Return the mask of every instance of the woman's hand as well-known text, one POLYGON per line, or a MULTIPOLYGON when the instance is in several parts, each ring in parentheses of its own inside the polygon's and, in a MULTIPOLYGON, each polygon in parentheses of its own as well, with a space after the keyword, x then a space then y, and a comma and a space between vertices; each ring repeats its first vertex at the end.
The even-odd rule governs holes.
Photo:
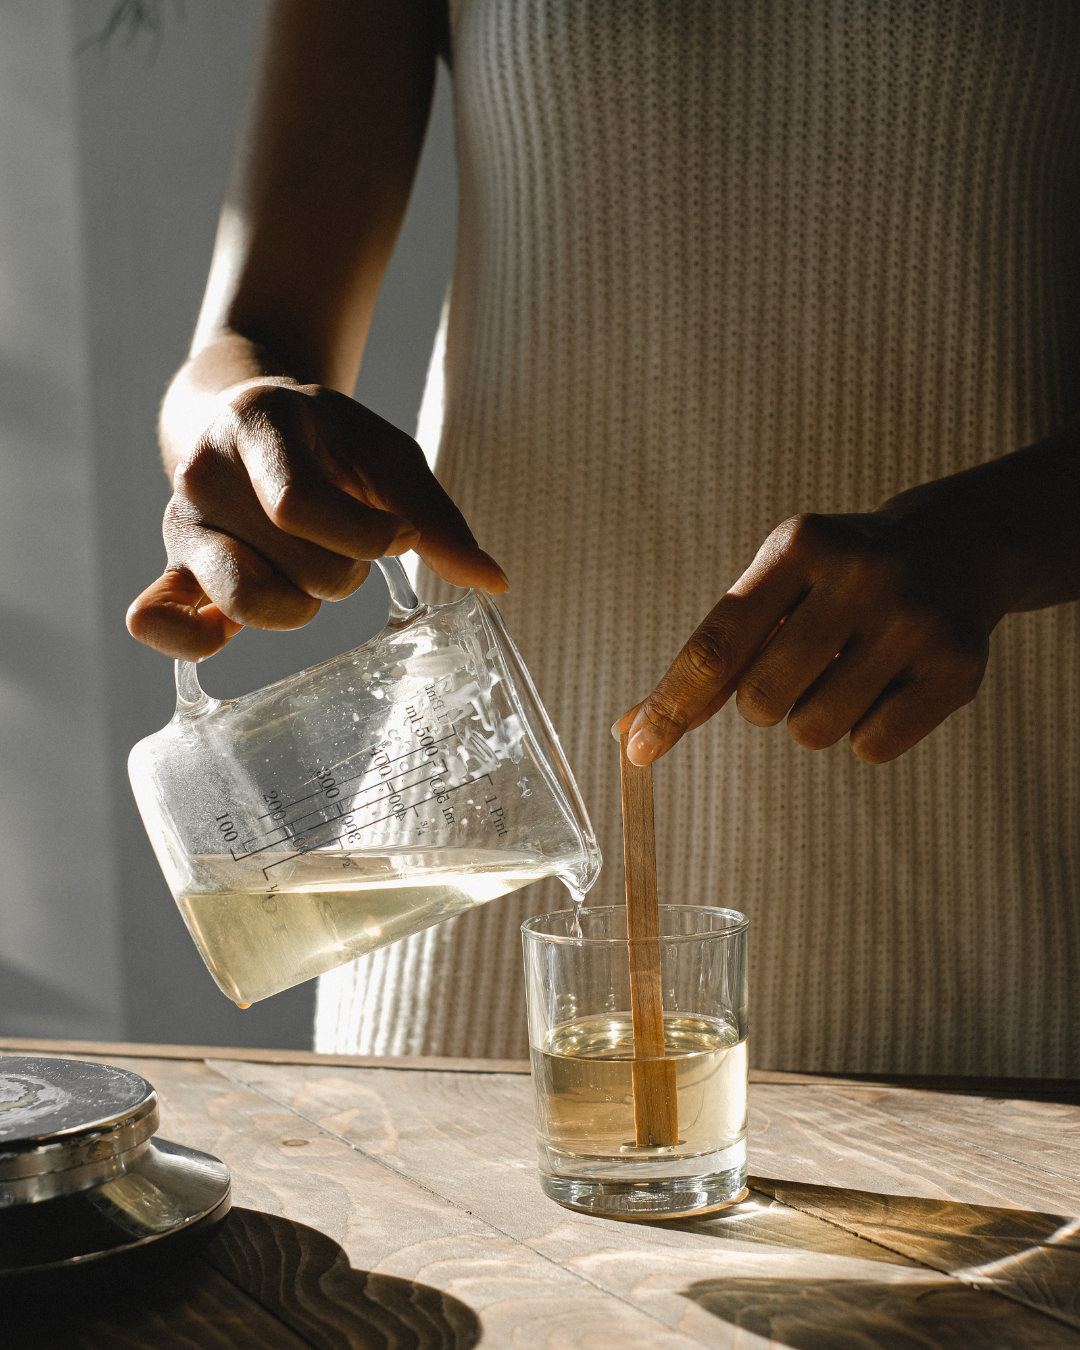
POLYGON ((705 618, 649 697, 619 721, 630 733, 628 755, 637 764, 649 764, 720 709, 734 693, 741 716, 757 726, 771 727, 785 718, 792 738, 812 750, 828 747, 847 734, 856 755, 873 764, 895 759, 976 695, 986 666, 991 631, 1005 613, 1074 599, 1080 592, 1080 445, 1074 432, 896 497, 871 514, 797 516, 774 529, 745 573, 705 618))
POLYGON ((164 464, 175 489, 164 523, 169 568, 130 608, 127 625, 134 636, 169 655, 196 659, 216 651, 243 625, 292 629, 312 618, 321 600, 342 598, 363 583, 370 559, 415 548, 432 568, 449 581, 500 592, 507 584, 497 565, 478 548, 460 514, 434 479, 415 441, 345 395, 354 388, 379 286, 404 214, 428 120, 437 53, 446 40, 445 5, 436 0, 398 0, 394 5, 338 0, 275 0, 269 5, 231 185, 222 213, 206 295, 189 356, 165 396, 160 426, 164 464))
POLYGON ((291 630, 311 620, 323 600, 338 600, 354 592, 367 577, 371 559, 415 549, 433 570, 451 582, 500 592, 507 583, 496 563, 480 550, 459 511, 431 474, 421 450, 410 437, 342 393, 281 378, 256 378, 225 390, 220 412, 177 465, 163 527, 168 559, 166 573, 135 600, 128 612, 128 628, 135 637, 167 655, 195 660, 214 653, 243 626, 291 630))

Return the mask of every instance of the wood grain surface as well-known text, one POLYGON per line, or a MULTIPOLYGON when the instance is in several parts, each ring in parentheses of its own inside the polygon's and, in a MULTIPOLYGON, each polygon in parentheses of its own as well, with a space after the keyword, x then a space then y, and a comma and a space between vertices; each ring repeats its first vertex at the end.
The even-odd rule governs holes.
POLYGON ((386 1057, 326 1054, 312 1051, 93 1041, 62 1039, 34 1039, 14 1037, 0 1037, 0 1051, 15 1054, 46 1054, 84 1056, 103 1060, 117 1058, 204 1060, 208 1058, 233 1059, 262 1063, 323 1064, 347 1067, 383 1067, 475 1073, 530 1073, 530 1061, 409 1056, 396 1057, 388 1061, 386 1057))
POLYGON ((901 1110, 883 1108, 890 1094, 875 1088, 819 1085, 808 1087, 758 1086, 751 1090, 750 1120, 754 1168, 764 1175, 819 1185, 835 1185, 839 1177, 851 1189, 1074 1215, 1080 1213, 1080 1179, 1078 1169, 1046 1164, 1046 1155, 1059 1146, 1069 1118, 1072 1130, 1080 1129, 1080 1108, 1062 1107, 1066 1115, 1031 1110, 1030 1104, 989 1103, 968 1096, 947 1101, 928 1093, 892 1093, 894 1108, 898 1095, 909 1098, 901 1110), (1027 1119, 1027 1140, 1012 1136, 1003 1148, 1001 1123, 1011 1115, 1027 1119))
POLYGON ((751 1088, 752 1195, 746 1202, 712 1218, 630 1226, 564 1210, 543 1196, 536 1178, 530 1081, 521 1075, 443 1071, 129 1057, 110 1060, 148 1076, 162 1096, 163 1135, 218 1154, 233 1170, 236 1211, 178 1288, 147 1291, 77 1332, 83 1339, 15 1342, 28 1347, 267 1347, 470 1346, 563 1350, 686 1350, 697 1345, 737 1350, 953 1349, 1042 1350, 1080 1346, 1076 1303, 1080 1188, 1066 1161, 1077 1154, 1080 1108, 843 1083, 761 1083, 751 1088))
MULTIPOLYGON (((307 1064, 345 1067, 435 1070, 442 1072, 530 1074, 530 1061, 406 1056, 359 1056, 292 1050, 30 1038, 0 1036, 0 1051, 25 1054, 46 1053, 108 1059, 118 1057, 195 1060, 228 1059, 258 1063, 307 1064)), ((750 1068, 750 1083, 793 1086, 881 1086, 928 1091, 940 1095, 969 1095, 999 1102, 1023 1102, 1080 1104, 1080 1080, 896 1074, 846 1074, 827 1072, 812 1073, 750 1068)))
MULTIPOLYGON (((1071 1321, 1068 1306, 1075 1284, 1067 1267, 1051 1272, 1043 1295, 1032 1281, 1004 1271, 992 1278, 971 1268, 992 1256, 990 1246, 932 1252, 900 1223, 893 1234, 869 1223, 863 1198, 853 1193, 850 1212, 824 1204, 817 1191, 790 1186, 776 1195, 777 1181, 754 1179, 757 1194, 746 1204, 714 1219, 651 1226, 640 1236, 620 1225, 565 1213, 541 1194, 535 1180, 529 1084, 511 1076, 484 1080, 482 1093, 466 1078, 447 1074, 371 1073, 282 1066, 244 1066, 219 1062, 216 1066, 407 1176, 471 1208, 507 1235, 581 1273, 607 1291, 685 1331, 687 1289, 692 1285, 716 1307, 715 1282, 739 1274, 750 1282, 765 1280, 774 1301, 779 1278, 793 1300, 802 1284, 845 1280, 854 1287, 902 1285, 912 1314, 926 1292, 910 1291, 925 1284, 954 1290, 946 1299, 934 1294, 943 1337, 966 1335, 972 1296, 956 1288, 957 1282, 996 1292, 1058 1320, 1071 1321)), ((997 1344, 1080 1345, 1075 1331, 1022 1315, 1018 1306, 1012 1311, 996 1310, 988 1323, 997 1344)), ((1017 1173, 1013 1198, 997 1163, 984 1155, 985 1177, 996 1174, 998 1195, 1023 1226, 997 1235, 999 1242, 1018 1235, 1028 1262, 1034 1259, 1034 1245, 1055 1230, 1044 1216, 1026 1214, 1019 1199, 1031 1182, 1023 1168, 1017 1173)), ((800 1119, 777 1108, 776 1094, 824 1089, 752 1088, 753 1115, 762 1134, 797 1133, 800 1119)), ((951 1176, 941 1167, 928 1205, 933 1212, 950 1190, 970 1188, 971 1161, 954 1156, 951 1176)), ((988 1219, 968 1204, 955 1204, 945 1213, 944 1236, 977 1235, 988 1219)), ((880 1289, 865 1307, 849 1290, 843 1306, 862 1336, 883 1315, 880 1289)), ((916 1159, 924 1142, 920 1132, 909 1129, 906 1146, 916 1159)), ((984 1334, 981 1312, 971 1336, 984 1334)), ((909 1190, 918 1191, 917 1173, 909 1177, 909 1190)), ((935 1229, 918 1211, 924 1231, 935 1229)), ((759 1159, 751 1138, 751 1162, 759 1159)))
POLYGON ((1029 1306, 1052 1313, 1067 1324, 1080 1328, 1080 1220, 1023 1210, 991 1207, 758 1180, 757 1187, 784 1203, 832 1223, 974 1286, 995 1290, 1029 1306))
POLYGON ((476 1345, 480 1331, 478 1318, 465 1303, 433 1287, 393 1276, 353 1269, 344 1250, 325 1234, 282 1217, 241 1208, 235 1209, 202 1259, 310 1344, 322 1350, 346 1350, 355 1345, 406 1346, 421 1350, 464 1349, 476 1345))

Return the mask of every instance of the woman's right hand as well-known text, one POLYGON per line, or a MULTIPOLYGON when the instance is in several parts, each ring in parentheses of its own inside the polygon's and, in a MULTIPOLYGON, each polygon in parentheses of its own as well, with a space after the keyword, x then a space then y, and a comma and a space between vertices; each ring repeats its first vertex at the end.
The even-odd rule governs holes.
POLYGON ((414 548, 433 571, 452 583, 501 592, 507 583, 496 563, 479 549, 460 513, 436 481, 414 440, 341 392, 354 389, 380 284, 406 208, 429 117, 438 53, 445 40, 445 4, 435 0, 400 0, 392 5, 339 0, 275 0, 268 6, 234 170, 220 220, 211 271, 191 351, 165 398, 160 425, 163 459, 174 486, 164 525, 168 569, 130 607, 127 626, 135 637, 169 656, 198 659, 219 650, 242 626, 292 630, 311 619, 324 599, 342 599, 362 584, 373 558, 414 548))
POLYGON ((218 414, 177 465, 163 529, 168 559, 167 571, 132 603, 126 619, 131 635, 168 656, 197 660, 217 652, 242 626, 292 630, 310 621, 323 600, 339 600, 353 593, 367 577, 372 559, 414 549, 433 571, 452 583, 500 593, 508 584, 499 566, 478 546, 460 512, 434 477, 414 439, 339 391, 278 377, 260 377, 235 384, 221 394, 218 414))

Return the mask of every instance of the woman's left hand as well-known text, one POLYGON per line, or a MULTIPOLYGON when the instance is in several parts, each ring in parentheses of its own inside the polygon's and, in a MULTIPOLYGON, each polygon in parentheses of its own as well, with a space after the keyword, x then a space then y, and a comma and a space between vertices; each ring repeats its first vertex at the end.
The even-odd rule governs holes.
POLYGON ((1074 434, 900 494, 870 514, 800 515, 781 524, 765 541, 751 565, 693 633, 653 692, 619 721, 630 732, 628 755, 637 764, 649 764, 720 709, 734 693, 741 716, 757 726, 772 726, 784 719, 794 740, 811 749, 827 748, 848 733, 853 752, 870 763, 884 763, 905 752, 977 694, 986 666, 991 631, 1006 612, 1071 599, 1080 593, 1080 447, 1074 434))

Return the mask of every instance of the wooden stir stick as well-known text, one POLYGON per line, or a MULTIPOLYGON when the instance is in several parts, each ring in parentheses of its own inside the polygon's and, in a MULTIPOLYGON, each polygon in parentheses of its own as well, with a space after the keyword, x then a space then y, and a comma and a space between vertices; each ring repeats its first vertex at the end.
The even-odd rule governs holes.
POLYGON ((679 1143, 675 1061, 665 1058, 652 781, 652 767, 638 768, 627 759, 628 734, 621 734, 621 778, 631 1000, 634 1049, 632 1072, 636 1143, 640 1147, 679 1143))

